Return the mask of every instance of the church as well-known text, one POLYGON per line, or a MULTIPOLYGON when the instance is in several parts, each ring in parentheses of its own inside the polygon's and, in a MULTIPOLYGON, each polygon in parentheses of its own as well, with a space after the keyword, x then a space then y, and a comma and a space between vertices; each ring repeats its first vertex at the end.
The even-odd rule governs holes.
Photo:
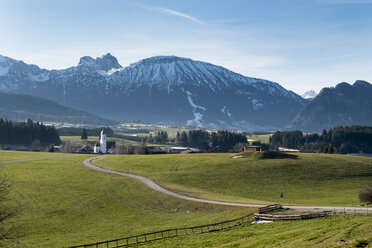
POLYGON ((113 148, 115 148, 115 142, 113 141, 106 141, 106 134, 104 134, 104 130, 102 130, 100 136, 100 140, 96 142, 96 143, 94 146, 94 153, 101 153, 105 154, 107 153, 111 153, 113 148))

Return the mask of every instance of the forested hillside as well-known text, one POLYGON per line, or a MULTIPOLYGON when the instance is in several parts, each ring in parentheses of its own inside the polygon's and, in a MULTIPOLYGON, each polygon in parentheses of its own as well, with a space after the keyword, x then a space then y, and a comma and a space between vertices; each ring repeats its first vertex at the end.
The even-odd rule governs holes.
POLYGON ((350 153, 372 153, 372 127, 366 126, 354 126, 344 127, 340 126, 329 130, 330 131, 323 130, 321 134, 304 134, 300 131, 275 132, 270 139, 270 145, 274 147, 283 147, 297 149, 304 151, 322 152, 331 153, 339 153, 343 154, 350 153))

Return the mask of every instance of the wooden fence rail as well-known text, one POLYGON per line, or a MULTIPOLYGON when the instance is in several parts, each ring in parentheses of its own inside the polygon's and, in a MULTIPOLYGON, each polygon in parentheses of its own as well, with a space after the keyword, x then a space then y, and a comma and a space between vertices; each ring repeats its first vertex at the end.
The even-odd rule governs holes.
POLYGON ((281 204, 271 204, 273 205, 269 205, 264 207, 260 207, 259 210, 259 214, 263 214, 277 211, 284 208, 282 206, 281 204))
POLYGON ((263 214, 253 214, 255 220, 265 220, 274 221, 293 220, 302 220, 307 219, 318 218, 327 216, 327 212, 325 211, 321 212, 317 212, 300 214, 292 215, 283 215, 263 214))
POLYGON ((169 229, 138 235, 122 238, 100 242, 88 244, 73 246, 68 248, 109 248, 124 247, 130 245, 138 244, 156 240, 178 236, 182 235, 186 235, 202 233, 217 231, 239 225, 245 223, 253 221, 253 213, 245 216, 235 219, 222 222, 205 225, 196 226, 192 227, 179 228, 169 229))

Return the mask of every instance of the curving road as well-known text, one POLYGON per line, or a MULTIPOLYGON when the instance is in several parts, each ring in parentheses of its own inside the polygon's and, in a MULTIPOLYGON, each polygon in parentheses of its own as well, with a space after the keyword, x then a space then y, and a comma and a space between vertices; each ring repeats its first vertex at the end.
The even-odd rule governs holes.
MULTIPOLYGON (((92 165, 92 160, 99 158, 105 157, 110 155, 103 155, 101 156, 89 158, 83 161, 82 164, 87 167, 102 173, 106 173, 113 174, 130 178, 137 180, 144 184, 148 187, 159 192, 175 197, 186 200, 204 203, 232 206, 245 207, 262 207, 267 205, 259 204, 253 204, 241 203, 218 201, 210 200, 198 198, 174 192, 163 187, 157 184, 153 181, 145 177, 128 173, 115 171, 102 168, 93 164, 92 165)), ((359 207, 321 206, 313 206, 291 205, 283 205, 284 208, 288 208, 295 211, 305 212, 314 211, 330 211, 352 213, 372 213, 372 207, 359 207)))

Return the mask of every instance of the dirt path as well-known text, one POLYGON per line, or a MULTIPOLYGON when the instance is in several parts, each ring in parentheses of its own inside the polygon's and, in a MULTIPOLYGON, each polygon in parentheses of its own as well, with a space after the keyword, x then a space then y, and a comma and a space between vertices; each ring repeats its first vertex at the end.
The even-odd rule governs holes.
MULTIPOLYGON (((109 155, 103 155, 97 157, 89 158, 83 161, 82 164, 87 167, 102 173, 106 173, 113 174, 130 178, 137 180, 144 184, 150 188, 159 192, 175 197, 182 199, 187 200, 204 203, 232 206, 247 207, 262 207, 266 205, 261 204, 255 204, 239 203, 219 201, 210 200, 198 198, 174 192, 163 187, 157 184, 153 181, 145 177, 128 173, 121 172, 105 169, 92 164, 92 160, 104 157, 109 155)), ((358 207, 324 206, 320 206, 284 205, 283 208, 288 208, 295 211, 307 212, 316 211, 330 211, 352 213, 372 213, 372 207, 364 208, 366 207, 358 207)))

